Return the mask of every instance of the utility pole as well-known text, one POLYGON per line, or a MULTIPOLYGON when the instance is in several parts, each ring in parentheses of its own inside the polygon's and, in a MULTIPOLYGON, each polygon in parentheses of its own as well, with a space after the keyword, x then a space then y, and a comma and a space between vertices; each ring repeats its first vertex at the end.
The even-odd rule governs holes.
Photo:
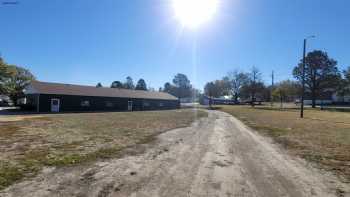
POLYGON ((306 59, 305 61, 306 55, 306 49, 307 39, 309 38, 313 38, 316 36, 312 36, 308 37, 304 39, 303 52, 303 56, 302 73, 302 90, 301 101, 300 118, 303 118, 304 116, 304 102, 305 86, 305 69, 306 59))
POLYGON ((274 86, 274 71, 272 71, 271 78, 271 83, 272 81, 271 86, 270 97, 271 107, 273 107, 273 95, 272 97, 274 86))
POLYGON ((300 118, 303 118, 304 114, 304 99, 305 83, 305 63, 306 49, 306 45, 307 39, 304 39, 303 52, 303 57, 302 74, 302 88, 301 103, 300 118))

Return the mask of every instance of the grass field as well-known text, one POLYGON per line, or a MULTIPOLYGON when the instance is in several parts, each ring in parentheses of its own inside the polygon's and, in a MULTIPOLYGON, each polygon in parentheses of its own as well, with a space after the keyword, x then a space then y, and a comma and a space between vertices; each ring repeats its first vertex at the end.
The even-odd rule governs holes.
POLYGON ((265 135, 272 137, 275 141, 281 144, 291 152, 308 160, 317 163, 319 167, 333 172, 341 177, 342 181, 350 183, 350 113, 346 112, 321 111, 318 109, 309 109, 305 110, 305 118, 300 120, 298 109, 287 109, 281 110, 267 106, 258 106, 254 108, 247 106, 220 106, 220 110, 230 113, 242 121, 250 127, 260 132, 265 135))
POLYGON ((45 166, 62 166, 80 164, 101 159, 117 157, 120 152, 123 148, 152 141, 156 135, 164 131, 176 128, 189 126, 195 119, 207 116, 207 112, 188 109, 180 110, 134 112, 88 113, 59 114, 10 116, 0 116, 0 190, 25 177, 30 177, 35 175, 45 166))

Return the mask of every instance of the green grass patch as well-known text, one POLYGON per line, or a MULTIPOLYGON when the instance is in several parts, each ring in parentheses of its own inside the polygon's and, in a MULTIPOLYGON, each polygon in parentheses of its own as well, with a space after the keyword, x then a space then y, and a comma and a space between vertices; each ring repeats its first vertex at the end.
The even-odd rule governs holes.
POLYGON ((52 166, 65 166, 76 165, 81 164, 87 162, 91 162, 95 161, 99 159, 107 159, 116 158, 122 149, 118 147, 111 147, 109 148, 103 148, 99 149, 96 151, 86 154, 78 154, 58 155, 48 155, 46 160, 43 162, 45 165, 52 166))
POLYGON ((25 157, 18 162, 18 164, 0 163, 0 190, 3 189, 17 181, 18 181, 25 177, 30 177, 34 176, 41 170, 43 166, 54 166, 59 167, 76 165, 81 164, 88 162, 93 162, 100 159, 107 159, 116 158, 122 149, 117 147, 112 147, 110 148, 102 148, 90 153, 86 154, 78 154, 56 155, 52 155, 47 152, 43 151, 32 152, 28 153, 25 157))
POLYGON ((13 166, 8 163, 0 162, 0 190, 5 188, 10 185, 19 180, 24 176, 23 172, 17 167, 13 166))

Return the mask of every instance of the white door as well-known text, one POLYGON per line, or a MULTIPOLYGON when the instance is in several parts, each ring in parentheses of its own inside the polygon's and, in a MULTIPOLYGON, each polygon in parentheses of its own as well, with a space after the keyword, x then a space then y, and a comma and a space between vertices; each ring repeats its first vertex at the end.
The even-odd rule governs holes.
POLYGON ((133 102, 132 101, 128 101, 128 111, 132 111, 133 106, 133 102))
POLYGON ((59 112, 60 104, 60 100, 58 99, 51 99, 51 112, 59 112))

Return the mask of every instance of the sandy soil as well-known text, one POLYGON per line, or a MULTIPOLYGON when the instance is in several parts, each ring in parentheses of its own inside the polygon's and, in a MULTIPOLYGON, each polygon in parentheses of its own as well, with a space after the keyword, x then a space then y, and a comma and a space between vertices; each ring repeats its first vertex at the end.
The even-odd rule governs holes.
POLYGON ((153 196, 237 196, 241 197, 260 196, 270 197, 291 196, 299 197, 306 196, 349 196, 349 185, 340 182, 332 175, 314 168, 306 162, 289 156, 267 139, 246 128, 241 122, 226 113, 211 111, 208 119, 201 119, 188 128, 177 129, 161 134, 153 144, 140 146, 126 150, 126 156, 120 159, 109 160, 88 165, 65 168, 47 168, 38 176, 31 180, 27 180, 12 186, 2 192, 0 196, 129 196, 136 197, 153 196))
POLYGON ((3 122, 21 121, 26 119, 41 118, 44 116, 36 115, 10 115, 2 116, 0 113, 0 123, 3 122))

